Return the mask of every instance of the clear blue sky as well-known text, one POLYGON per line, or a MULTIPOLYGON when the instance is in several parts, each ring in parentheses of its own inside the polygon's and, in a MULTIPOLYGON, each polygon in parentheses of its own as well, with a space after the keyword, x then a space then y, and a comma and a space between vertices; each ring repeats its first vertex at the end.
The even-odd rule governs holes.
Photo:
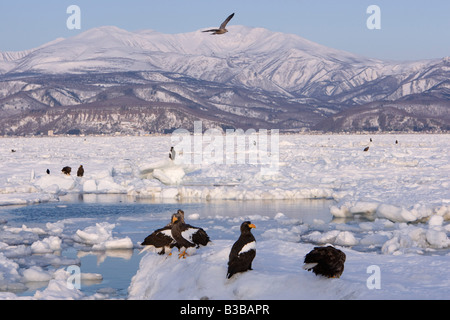
POLYGON ((33 48, 60 37, 70 37, 92 28, 107 25, 113 25, 130 31, 150 29, 165 33, 179 33, 195 31, 206 27, 217 26, 233 11, 237 14, 230 24, 267 28, 271 30, 297 34, 312 41, 331 47, 370 57, 383 59, 410 60, 440 58, 450 55, 450 0, 314 0, 229 0, 223 1, 209 0, 33 0, 0 0, 0 51, 17 51, 33 48), (68 5, 78 5, 81 9, 81 30, 67 30, 66 21, 69 16, 66 12, 68 5), (369 5, 378 5, 381 10, 381 30, 369 30, 366 26, 366 20, 371 16, 365 12, 369 5))

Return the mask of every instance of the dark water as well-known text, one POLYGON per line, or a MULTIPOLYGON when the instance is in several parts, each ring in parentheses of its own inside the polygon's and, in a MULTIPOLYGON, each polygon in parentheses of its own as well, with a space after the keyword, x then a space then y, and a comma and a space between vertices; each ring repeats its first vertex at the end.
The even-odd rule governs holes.
MULTIPOLYGON (((18 227, 25 225, 29 227, 42 227, 45 231, 47 223, 64 222, 64 232, 60 237, 63 241, 63 248, 61 255, 68 258, 77 258, 81 260, 81 273, 97 273, 103 276, 103 281, 82 283, 81 290, 87 294, 102 293, 111 298, 126 298, 128 287, 132 278, 137 272, 142 255, 139 254, 140 249, 120 250, 113 250, 93 252, 72 242, 71 237, 77 230, 92 226, 99 222, 106 222, 114 224, 113 236, 118 238, 129 237, 135 245, 142 242, 144 238, 154 230, 166 224, 169 220, 171 215, 179 209, 183 209, 187 217, 192 214, 199 214, 195 224, 201 226, 218 226, 230 228, 234 218, 245 217, 256 219, 261 227, 254 231, 256 237, 260 234, 274 222, 273 218, 279 213, 283 213, 286 217, 300 220, 306 223, 310 223, 315 219, 321 220, 327 223, 333 220, 328 208, 335 202, 328 200, 277 201, 222 201, 200 202, 161 202, 145 199, 138 199, 121 195, 79 195, 63 197, 61 202, 19 207, 1 208, 0 213, 0 220, 7 220, 7 226, 18 227)), ((208 233, 212 239, 219 239, 227 236, 220 232, 220 228, 209 228, 208 233)), ((38 283, 20 295, 33 295, 36 289, 42 290, 47 286, 44 282, 40 288, 38 283)))

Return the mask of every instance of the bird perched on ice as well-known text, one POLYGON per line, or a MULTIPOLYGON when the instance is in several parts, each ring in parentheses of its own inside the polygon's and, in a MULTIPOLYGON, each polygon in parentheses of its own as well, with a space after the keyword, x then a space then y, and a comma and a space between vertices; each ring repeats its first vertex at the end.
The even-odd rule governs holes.
POLYGON ((175 147, 171 147, 169 154, 169 158, 173 161, 174 161, 176 156, 176 152, 174 148, 175 147))
POLYGON ((234 17, 235 13, 233 13, 224 21, 218 29, 213 29, 202 31, 205 32, 212 32, 212 35, 218 35, 227 33, 228 31, 226 28, 227 25, 233 17, 234 17))
MULTIPOLYGON (((140 244, 143 246, 147 246, 139 253, 142 253, 152 248, 156 248, 159 255, 163 255, 167 252, 170 252, 173 247, 177 245, 172 235, 172 220, 166 227, 161 228, 156 230, 151 234, 145 238, 145 240, 140 244)), ((175 213, 172 218, 175 216, 175 213)))
POLYGON ((172 226, 171 230, 172 236, 176 242, 175 246, 177 246, 180 250, 184 248, 183 253, 179 254, 179 258, 185 258, 187 254, 186 251, 189 248, 198 248, 201 246, 206 246, 210 242, 210 238, 207 234, 202 228, 194 227, 184 222, 184 218, 179 212, 172 217, 172 226))
POLYGON ((81 164, 77 171, 77 176, 79 177, 83 177, 84 173, 84 169, 82 165, 81 164))
POLYGON ((61 171, 66 175, 70 175, 71 171, 71 167, 65 166, 67 167, 64 167, 61 171))
POLYGON ((344 270, 344 264, 346 259, 346 255, 342 251, 331 246, 325 247, 316 247, 310 252, 305 256, 303 269, 311 271, 317 275, 321 275, 330 278, 339 278, 342 274, 344 270))
POLYGON ((256 241, 250 229, 257 227, 249 221, 244 221, 240 228, 241 234, 239 238, 232 247, 229 257, 227 277, 229 279, 235 274, 240 272, 244 272, 248 270, 252 270, 252 263, 256 255, 256 241))

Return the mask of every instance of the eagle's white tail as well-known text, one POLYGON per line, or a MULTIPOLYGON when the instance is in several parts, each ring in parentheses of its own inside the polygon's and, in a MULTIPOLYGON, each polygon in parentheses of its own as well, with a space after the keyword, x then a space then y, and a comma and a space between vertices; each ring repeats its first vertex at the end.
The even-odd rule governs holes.
POLYGON ((139 253, 139 255, 142 254, 147 251, 153 248, 153 246, 145 246, 139 253))
POLYGON ((303 266, 303 268, 304 270, 308 270, 313 268, 317 265, 319 264, 317 263, 305 263, 303 266))

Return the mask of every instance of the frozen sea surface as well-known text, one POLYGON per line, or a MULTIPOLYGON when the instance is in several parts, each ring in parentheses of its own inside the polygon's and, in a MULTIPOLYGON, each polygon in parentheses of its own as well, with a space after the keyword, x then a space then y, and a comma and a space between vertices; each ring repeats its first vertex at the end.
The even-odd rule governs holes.
POLYGON ((449 297, 450 279, 448 268, 450 241, 450 193, 449 135, 373 135, 371 143, 367 135, 280 135, 279 171, 264 173, 257 164, 230 165, 209 163, 190 165, 169 161, 170 137, 98 137, 0 138, 0 204, 3 208, 0 219, 0 299, 104 299, 118 297, 134 299, 345 299, 444 299, 449 297), (203 248, 186 260, 158 256, 151 252, 136 256, 142 237, 169 221, 170 215, 180 207, 185 210, 189 223, 205 227, 213 240, 213 245, 203 248), (229 249, 239 235, 239 225, 246 218, 256 224, 257 252, 253 271, 238 276, 248 281, 226 281, 224 277, 229 249), (340 279, 323 279, 301 269, 302 257, 316 245, 332 244, 347 253, 345 272, 340 279), (108 275, 96 267, 116 258, 138 265, 126 293, 108 285, 108 275), (81 269, 83 281, 106 283, 87 292, 69 289, 67 267, 72 265, 94 266, 88 270, 81 269), (306 199, 327 199, 326 210, 314 210, 312 203, 306 211, 313 214, 299 215, 300 201, 306 199), (74 173, 81 163, 85 169, 85 177, 65 176, 60 172, 62 167, 70 165, 74 173), (379 270, 380 289, 370 289, 371 270, 379 270), (34 282, 38 288, 24 297, 21 293, 28 288, 34 282), (121 203, 113 195, 124 197, 121 203))
MULTIPOLYGON (((225 225, 235 226, 235 219, 247 214, 260 221, 257 234, 261 234, 281 210, 296 223, 303 221, 313 221, 321 218, 325 221, 331 221, 332 217, 328 210, 333 200, 263 201, 225 201, 178 203, 157 203, 151 200, 144 200, 122 195, 88 195, 84 196, 67 196, 62 198, 62 203, 49 203, 37 205, 3 208, 0 212, 0 219, 8 219, 5 230, 21 229, 23 235, 22 226, 26 225, 28 230, 47 230, 47 223, 64 226, 63 232, 59 233, 59 237, 62 241, 60 250, 57 255, 66 259, 68 263, 78 262, 83 273, 102 275, 101 279, 82 282, 81 291, 88 296, 99 292, 110 298, 127 298, 132 277, 136 274, 141 259, 139 243, 152 231, 167 223, 170 218, 170 213, 182 208, 199 223, 205 224, 209 234, 214 239, 225 239, 235 232, 227 231, 225 225), (121 238, 129 237, 134 244, 132 248, 105 250, 92 250, 91 246, 73 241, 73 235, 79 230, 104 222, 115 225, 112 235, 121 238)), ((48 281, 27 281, 21 291, 16 293, 20 296, 33 296, 37 290, 42 290, 48 285, 48 281)), ((43 255, 31 253, 21 272, 37 263, 43 255)), ((52 270, 51 261, 48 266, 39 261, 44 271, 52 270)), ((11 260, 16 261, 24 261, 23 256, 11 260)), ((48 234, 41 234, 39 238, 46 239, 48 234)))

